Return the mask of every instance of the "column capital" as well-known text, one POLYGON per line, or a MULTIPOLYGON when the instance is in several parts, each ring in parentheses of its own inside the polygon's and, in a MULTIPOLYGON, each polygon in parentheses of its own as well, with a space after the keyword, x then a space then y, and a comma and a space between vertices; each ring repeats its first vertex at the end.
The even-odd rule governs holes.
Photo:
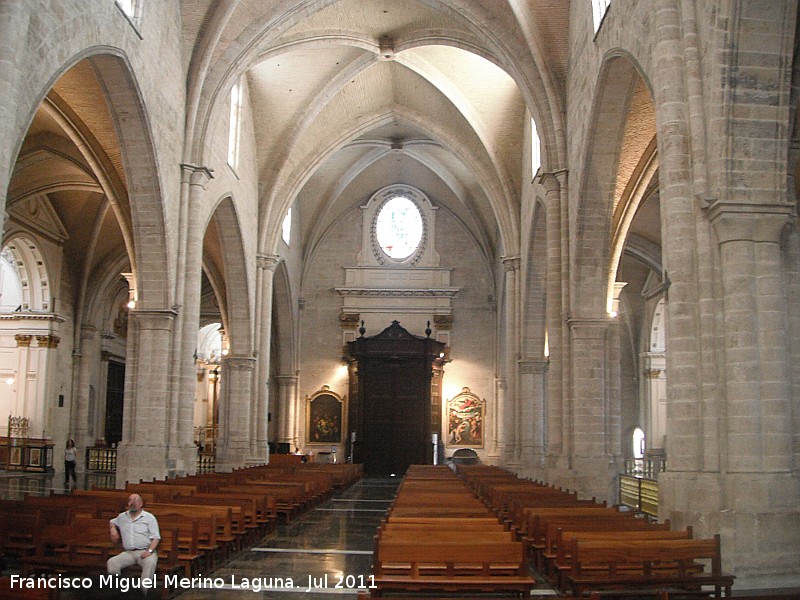
POLYGON ((540 174, 539 178, 539 182, 544 188, 546 193, 557 192, 555 193, 560 193, 562 187, 566 181, 568 176, 568 169, 559 169, 554 171, 540 174))
POLYGON ((263 269, 265 270, 274 271, 282 260, 279 256, 270 254, 257 254, 256 259, 257 268, 263 269))
POLYGON ((778 243, 784 226, 794 217, 795 211, 793 205, 788 203, 755 203, 724 201, 714 198, 706 209, 711 222, 721 243, 736 241, 767 242, 778 243))
POLYGON ((603 336, 610 325, 615 321, 610 318, 569 318, 567 323, 573 338, 595 338, 603 336))
POLYGON ((522 358, 517 361, 520 373, 525 374, 542 374, 547 372, 549 368, 549 360, 545 358, 522 358))
POLYGON ((29 347, 33 338, 33 335, 27 334, 15 334, 15 339, 17 343, 17 347, 29 347))
POLYGON ((227 369, 241 371, 254 371, 256 359, 254 357, 229 355, 229 356, 223 358, 221 362, 227 369))
POLYGON ((520 267, 520 257, 516 256, 501 257, 505 272, 509 272, 518 271, 520 267))
POLYGON ((184 178, 190 185, 198 185, 204 188, 213 177, 213 170, 210 169, 204 166, 193 165, 185 163, 180 164, 184 178))
POLYGON ((137 324, 141 329, 165 329, 172 330, 173 323, 177 315, 177 311, 172 309, 138 309, 129 310, 129 318, 133 318, 137 324))

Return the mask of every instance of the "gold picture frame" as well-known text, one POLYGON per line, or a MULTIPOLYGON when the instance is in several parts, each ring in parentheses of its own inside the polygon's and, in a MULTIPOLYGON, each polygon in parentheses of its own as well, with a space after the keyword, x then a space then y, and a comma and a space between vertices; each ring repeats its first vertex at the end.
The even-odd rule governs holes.
POLYGON ((445 443, 448 448, 484 448, 485 400, 472 393, 468 387, 464 387, 461 392, 452 398, 447 400, 445 404, 445 417, 443 425, 445 429, 445 443))
POLYGON ((346 398, 330 390, 329 386, 325 385, 306 399, 306 443, 310 445, 333 445, 343 443, 343 437, 346 430, 346 398))

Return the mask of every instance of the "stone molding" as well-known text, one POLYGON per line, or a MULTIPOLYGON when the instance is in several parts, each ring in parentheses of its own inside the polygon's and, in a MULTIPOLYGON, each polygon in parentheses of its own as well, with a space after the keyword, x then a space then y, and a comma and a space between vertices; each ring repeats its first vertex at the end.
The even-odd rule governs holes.
POLYGON ((769 242, 778 243, 784 226, 791 220, 795 213, 794 205, 786 203, 768 203, 760 204, 754 203, 722 201, 715 199, 706 209, 710 220, 714 228, 720 243, 736 241, 769 242))
POLYGON ((256 264, 257 268, 272 271, 274 271, 280 263, 282 259, 278 255, 262 254, 258 254, 256 258, 256 264))

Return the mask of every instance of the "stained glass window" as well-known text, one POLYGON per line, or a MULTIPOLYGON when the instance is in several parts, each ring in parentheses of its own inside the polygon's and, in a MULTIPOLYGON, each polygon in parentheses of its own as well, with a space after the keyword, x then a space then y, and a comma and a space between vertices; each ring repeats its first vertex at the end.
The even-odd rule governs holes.
POLYGON ((395 260, 402 260, 411 256, 419 247, 423 234, 423 223, 421 214, 414 202, 403 196, 395 196, 384 204, 380 210, 376 222, 376 239, 381 249, 391 258, 395 260))

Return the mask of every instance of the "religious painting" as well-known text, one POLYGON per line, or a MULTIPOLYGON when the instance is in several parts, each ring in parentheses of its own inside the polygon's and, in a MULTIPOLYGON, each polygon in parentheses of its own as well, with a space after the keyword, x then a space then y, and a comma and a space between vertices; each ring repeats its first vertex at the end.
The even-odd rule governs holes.
POLYGON ((306 399, 306 415, 307 443, 325 445, 342 443, 342 437, 345 430, 343 419, 346 414, 344 406, 345 398, 331 391, 327 385, 306 399))
POLYGON ((485 402, 470 391, 469 387, 464 387, 458 395, 446 401, 446 447, 473 448, 480 448, 484 446, 484 424, 485 402))
POLYGON ((29 465, 35 467, 42 467, 42 450, 39 448, 31 448, 29 451, 29 465))

